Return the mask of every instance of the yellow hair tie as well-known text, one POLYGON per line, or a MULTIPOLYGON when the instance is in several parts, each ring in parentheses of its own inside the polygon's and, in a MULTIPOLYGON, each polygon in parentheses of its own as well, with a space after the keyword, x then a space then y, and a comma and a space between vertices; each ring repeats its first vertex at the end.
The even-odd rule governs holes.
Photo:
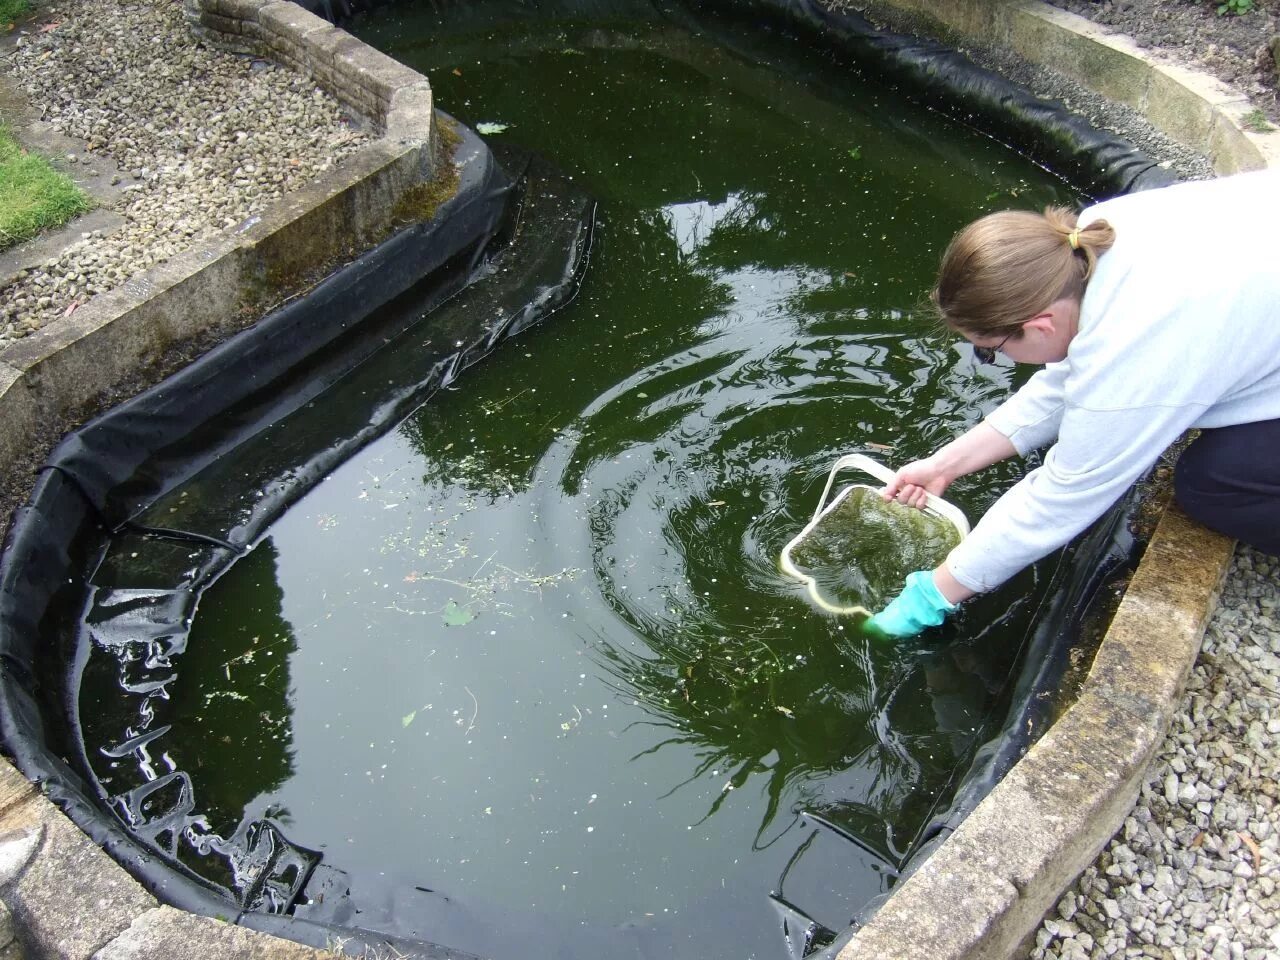
POLYGON ((1072 250, 1079 250, 1079 236, 1080 232, 1079 229, 1073 229, 1068 235, 1067 240, 1072 250))

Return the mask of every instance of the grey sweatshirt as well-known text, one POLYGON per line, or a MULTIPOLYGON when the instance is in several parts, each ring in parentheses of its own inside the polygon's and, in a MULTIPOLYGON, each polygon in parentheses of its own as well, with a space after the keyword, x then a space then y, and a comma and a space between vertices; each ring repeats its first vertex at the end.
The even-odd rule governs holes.
POLYGON ((1069 541, 1107 510, 1186 428, 1209 428, 1280 418, 1280 171, 1265 171, 1126 195, 1085 209, 1079 224, 1105 218, 1116 231, 1116 244, 1101 256, 1081 304, 1079 325, 1064 361, 1048 365, 985 420, 1023 454, 1056 440, 1042 463, 1005 494, 949 556, 947 566, 958 581, 976 592, 992 589, 1029 564, 1069 541))

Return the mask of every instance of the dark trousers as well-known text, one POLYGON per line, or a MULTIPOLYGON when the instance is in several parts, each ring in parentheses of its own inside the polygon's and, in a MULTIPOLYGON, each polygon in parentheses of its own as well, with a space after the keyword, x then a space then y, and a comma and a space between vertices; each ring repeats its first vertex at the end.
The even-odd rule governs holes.
POLYGON ((1280 420, 1270 420, 1202 431, 1180 456, 1175 469, 1175 495, 1179 504, 1189 516, 1210 528, 1226 534, 1269 554, 1280 554, 1280 420))

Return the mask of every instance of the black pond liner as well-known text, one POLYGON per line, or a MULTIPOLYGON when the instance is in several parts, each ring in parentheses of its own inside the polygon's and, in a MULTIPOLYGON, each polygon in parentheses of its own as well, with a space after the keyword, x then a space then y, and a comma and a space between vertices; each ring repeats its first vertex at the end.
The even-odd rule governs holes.
POLYGON ((131 533, 186 543, 203 554, 198 588, 154 594, 108 627, 128 622, 157 664, 180 652, 198 592, 238 559, 276 518, 352 454, 399 423, 437 389, 449 386, 465 368, 572 299, 587 262, 595 203, 533 157, 510 155, 500 165, 485 144, 459 124, 461 138, 452 158, 459 171, 459 190, 428 223, 411 226, 167 380, 69 434, 49 456, 28 505, 15 512, 0 565, 0 735, 19 768, 77 823, 163 902, 322 947, 337 937, 356 946, 386 944, 415 955, 463 957, 458 951, 290 915, 305 886, 332 879, 316 853, 292 844, 265 822, 237 836, 234 858, 253 870, 254 882, 234 891, 208 881, 165 857, 149 826, 130 816, 133 832, 101 804, 79 740, 74 692, 88 655, 84 614, 90 579, 113 535, 131 533), (279 449, 268 491, 246 512, 229 511, 232 528, 169 530, 136 522, 152 504, 228 451, 270 432, 274 424, 308 415, 312 428, 302 448, 279 449), (368 375, 368 359, 381 352, 377 380, 366 385, 364 406, 318 417, 313 400, 336 382, 368 375))
MULTIPOLYGON (((164 826, 136 816, 132 833, 100 801, 79 740, 74 693, 87 657, 84 614, 90 579, 112 534, 133 532, 198 545, 204 557, 194 590, 172 590, 137 617, 124 616, 162 662, 184 642, 186 621, 199 590, 238 558, 283 511, 354 452, 391 428, 462 369, 572 298, 587 257, 594 204, 537 161, 512 155, 500 165, 475 134, 460 127, 460 190, 429 223, 412 226, 179 373, 67 436, 42 471, 29 504, 16 512, 0 563, 0 736, 19 767, 88 834, 165 903, 322 947, 337 938, 357 946, 387 944, 408 955, 464 957, 456 950, 358 927, 355 906, 342 898, 341 874, 267 824, 232 838, 254 879, 233 889, 205 880, 164 854, 164 826), (341 411, 323 441, 281 457, 289 462, 228 530, 166 530, 139 522, 156 502, 222 454, 309 408, 316 397, 391 342, 397 351, 431 308, 452 306, 444 327, 430 326, 436 348, 398 358, 399 379, 372 392, 366 409, 341 411), (322 891, 332 895, 322 911, 306 904, 322 891)), ((896 82, 900 91, 1004 140, 1097 197, 1165 185, 1175 178, 1133 148, 933 42, 877 31, 857 15, 833 13, 807 0, 716 0, 663 11, 676 18, 703 7, 743 15, 829 45, 896 82)), ((1134 554, 1127 519, 1137 499, 1133 492, 1059 556, 1043 608, 1020 653, 1022 668, 1001 733, 982 748, 912 845, 904 876, 956 827, 1051 722, 1069 655, 1093 601, 1134 554)), ((795 954, 832 956, 852 933, 819 930, 797 911, 786 927, 795 954)), ((592 0, 569 0, 589 11, 607 9, 592 0)), ((872 902, 852 922, 864 922, 879 905, 872 902)))

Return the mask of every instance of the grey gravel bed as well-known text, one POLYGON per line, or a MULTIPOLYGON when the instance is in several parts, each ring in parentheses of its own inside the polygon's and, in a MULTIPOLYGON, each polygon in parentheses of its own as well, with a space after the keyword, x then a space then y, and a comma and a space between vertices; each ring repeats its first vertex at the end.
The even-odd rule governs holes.
POLYGON ((109 177, 122 188, 114 207, 127 223, 116 232, 86 234, 67 251, 0 289, 0 347, 68 313, 95 294, 114 289, 131 276, 257 213, 275 199, 321 174, 367 139, 337 101, 306 78, 290 70, 205 48, 194 39, 185 21, 180 0, 117 3, 104 0, 63 0, 42 10, 41 25, 23 29, 5 69, 11 83, 23 90, 45 123, 86 142, 89 154, 62 156, 72 176, 86 181, 103 159, 113 161, 120 172, 109 177))
POLYGON ((1212 617, 1181 707, 1130 817, 1093 866, 1089 867, 1038 931, 1032 960, 1074 960, 1101 957, 1148 957, 1163 960, 1269 960, 1280 956, 1280 804, 1280 623, 1278 616, 1280 561, 1243 546, 1237 550, 1220 603, 1212 617))

